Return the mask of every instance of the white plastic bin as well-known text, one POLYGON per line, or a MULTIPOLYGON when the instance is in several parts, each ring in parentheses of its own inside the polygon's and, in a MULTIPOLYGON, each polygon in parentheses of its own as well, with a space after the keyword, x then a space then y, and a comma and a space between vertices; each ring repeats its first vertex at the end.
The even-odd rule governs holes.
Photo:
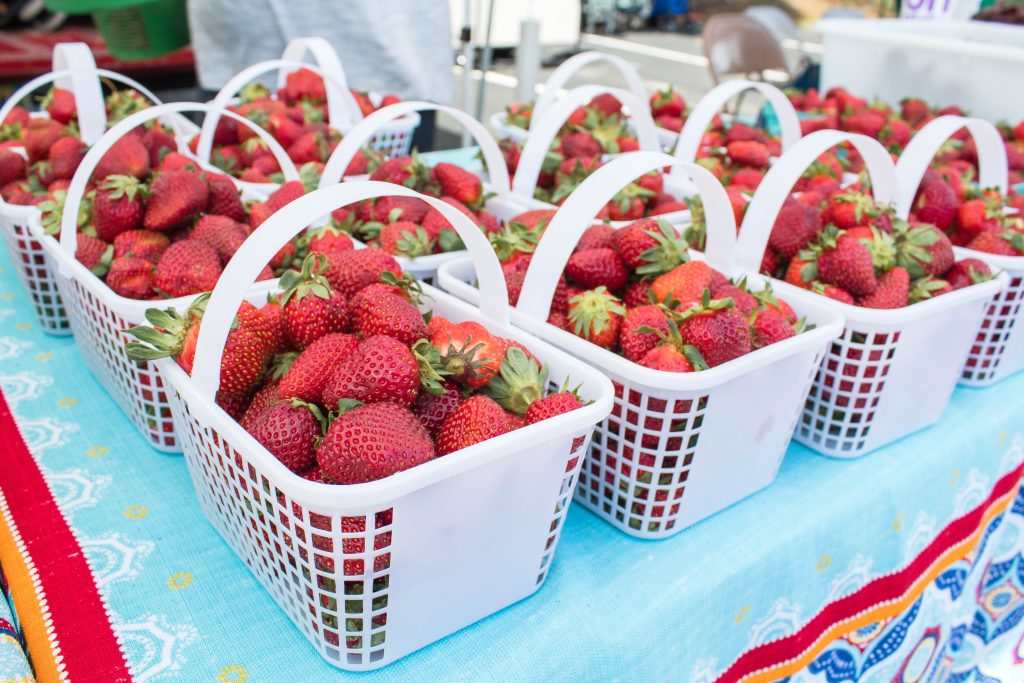
POLYGON ((498 261, 484 235, 455 207, 400 186, 378 182, 333 184, 297 199, 261 225, 226 268, 209 301, 200 330, 191 378, 170 358, 156 363, 170 388, 173 416, 183 443, 185 460, 204 514, 307 639, 330 664, 345 670, 377 669, 534 593, 548 574, 592 427, 611 409, 612 384, 597 371, 509 325, 505 287, 498 261), (214 403, 223 346, 234 314, 260 269, 286 241, 331 210, 363 199, 389 195, 419 197, 441 211, 463 238, 479 271, 485 302, 478 309, 425 285, 425 306, 453 320, 479 320, 495 333, 521 342, 549 367, 552 387, 568 378, 590 405, 475 445, 375 482, 341 486, 309 482, 288 470, 214 403))
MULTIPOLYGON (((948 403, 988 300, 1007 286, 1007 276, 1001 273, 996 279, 898 309, 881 310, 859 307, 812 294, 847 320, 843 334, 831 344, 814 381, 796 431, 795 439, 824 455, 842 458, 856 458, 939 421, 948 403)), ((804 137, 770 169, 750 204, 737 243, 737 261, 742 270, 758 269, 776 216, 804 170, 824 152, 845 141, 853 144, 863 157, 877 204, 894 204, 900 192, 896 172, 888 152, 878 142, 866 136, 835 131, 819 131, 804 137)))
MULTIPOLYGON (((735 223, 725 190, 710 173, 698 165, 676 161, 661 152, 635 152, 618 158, 593 173, 567 200, 553 219, 531 262, 517 308, 513 312, 512 322, 589 363, 611 378, 616 390, 612 414, 597 427, 576 492, 576 500, 621 531, 642 539, 666 538, 771 484, 777 473, 822 354, 843 328, 842 318, 811 294, 771 279, 772 288, 815 328, 700 373, 675 373, 648 369, 546 322, 557 281, 579 239, 601 206, 625 183, 652 169, 675 165, 688 171, 704 202, 708 226, 707 255, 691 252, 725 275, 746 277, 749 285, 757 290, 770 281, 754 268, 743 271, 734 266, 735 223)), ((477 302, 483 294, 473 286, 471 263, 465 260, 444 265, 439 272, 440 285, 466 301, 477 302)))
MULTIPOLYGON (((179 452, 181 447, 173 428, 166 392, 153 363, 131 361, 124 352, 124 343, 134 339, 123 331, 145 321, 145 310, 154 306, 152 301, 130 299, 117 295, 99 278, 75 258, 78 210, 88 182, 98 162, 116 141, 142 123, 166 115, 188 111, 210 111, 210 106, 196 103, 176 103, 155 106, 127 117, 115 125, 93 145, 84 158, 68 190, 62 218, 60 241, 44 234, 37 215, 30 220, 30 229, 41 244, 48 259, 56 266, 54 273, 58 290, 67 307, 71 329, 87 366, 151 445, 156 449, 168 452, 179 452)), ((265 131, 246 119, 230 112, 223 112, 265 139, 289 179, 298 179, 298 173, 281 146, 265 131)), ((165 300, 167 305, 183 309, 198 295, 165 300)), ((258 285, 264 293, 273 283, 264 282, 258 285)))

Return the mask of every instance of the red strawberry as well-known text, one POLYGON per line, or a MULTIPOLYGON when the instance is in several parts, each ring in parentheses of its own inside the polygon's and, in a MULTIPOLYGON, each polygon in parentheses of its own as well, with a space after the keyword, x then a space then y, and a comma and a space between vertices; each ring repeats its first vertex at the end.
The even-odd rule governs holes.
POLYGON ((608 248, 615 248, 616 236, 617 232, 624 231, 626 228, 617 231, 608 224, 602 223, 590 227, 585 230, 576 247, 576 251, 585 251, 589 249, 608 248))
POLYGON ((637 308, 652 303, 651 282, 644 280, 639 280, 627 288, 622 297, 623 302, 627 309, 637 308))
POLYGON ((386 335, 394 338, 409 346, 427 336, 427 327, 419 310, 405 298, 387 292, 377 293, 366 288, 353 297, 351 304, 353 327, 364 338, 376 335, 386 335))
POLYGON ((456 386, 444 380, 441 384, 443 390, 441 394, 433 394, 425 391, 420 393, 412 407, 412 411, 434 439, 444 422, 454 413, 462 402, 462 395, 456 386))
MULTIPOLYGON (((223 352, 220 371, 220 394, 242 396, 250 394, 261 382, 274 351, 273 345, 264 335, 265 328, 259 310, 249 303, 244 301, 236 316, 237 324, 230 330, 223 352)), ((183 315, 172 309, 163 310, 152 308, 146 311, 147 320, 152 326, 136 326, 127 331, 145 343, 133 342, 125 345, 128 355, 135 360, 152 360, 165 357, 173 357, 185 371, 191 374, 200 320, 209 296, 202 296, 197 299, 183 315)), ((178 242, 173 247, 185 242, 178 242)))
POLYGON ((483 201, 483 190, 480 178, 460 167, 450 163, 439 163, 433 167, 434 176, 440 184, 443 194, 454 198, 468 207, 478 209, 483 201))
POLYGON ((817 293, 837 301, 848 304, 854 305, 855 301, 853 297, 845 290, 841 288, 819 282, 815 282, 810 288, 817 293))
POLYGON ((942 230, 946 230, 957 216, 959 206, 955 191, 946 183, 942 181, 936 180, 922 186, 915 201, 913 210, 919 221, 932 224, 942 230))
POLYGON ((301 181, 288 181, 283 184, 269 196, 266 202, 267 207, 271 213, 275 212, 286 205, 305 194, 305 188, 301 181))
POLYGON ((148 151, 136 136, 129 135, 122 138, 113 144, 100 160, 92 176, 97 179, 101 179, 111 175, 126 175, 141 179, 145 178, 150 170, 150 160, 148 151))
POLYGON ((251 433, 253 427, 264 410, 278 401, 277 388, 277 384, 271 380, 265 383, 253 396, 238 422, 246 431, 251 433))
POLYGON ((911 125, 916 126, 922 122, 930 115, 930 108, 924 101, 919 98, 906 98, 900 101, 901 116, 911 125))
POLYGON ((736 308, 747 317, 759 309, 760 305, 758 299, 745 289, 745 285, 742 281, 738 287, 730 282, 726 282, 712 288, 711 291, 711 296, 716 299, 721 299, 728 298, 732 299, 736 308))
POLYGON ((326 225, 308 233, 308 252, 329 255, 354 249, 354 244, 350 236, 345 232, 330 225, 326 225))
POLYGON ((728 143, 726 148, 726 152, 733 164, 758 168, 763 168, 768 166, 770 159, 769 149, 762 143, 758 141, 748 140, 738 140, 728 143))
POLYGON ((15 181, 25 178, 27 173, 27 164, 25 158, 14 152, 4 149, 0 149, 0 186, 4 186, 15 181))
POLYGON ((427 203, 420 199, 412 197, 396 196, 386 196, 378 198, 373 202, 370 219, 382 223, 389 223, 399 221, 408 221, 414 223, 418 223, 422 221, 430 207, 427 203))
POLYGON ((348 299, 352 299, 362 288, 379 281, 381 273, 388 272, 397 277, 401 276, 402 270, 394 258, 378 248, 370 247, 369 248, 342 252, 328 256, 326 270, 324 274, 334 289, 342 293, 348 299))
POLYGON ((105 282, 117 295, 132 299, 147 299, 153 296, 153 277, 154 265, 150 261, 132 256, 124 256, 118 258, 114 258, 106 275, 105 282))
POLYGON ((1003 217, 1003 209, 999 202, 983 198, 969 199, 959 206, 957 216, 957 229, 966 235, 967 241, 974 236, 982 232, 997 232, 1003 217))
POLYGON ((482 386, 488 382, 497 374, 505 354, 500 341, 494 337, 481 324, 471 321, 466 321, 437 328, 430 335, 430 343, 439 350, 440 358, 440 365, 444 368, 447 378, 458 384, 474 388, 482 386))
POLYGON ((171 297, 178 297, 213 290, 221 273, 221 262, 215 250, 204 243, 196 240, 186 239, 170 245, 157 261, 153 287, 171 297))
POLYGON ((708 367, 714 367, 750 352, 752 347, 751 332, 746 319, 732 304, 729 300, 711 299, 710 294, 706 293, 699 304, 694 305, 679 316, 679 331, 685 343, 693 346, 700 353, 708 367))
POLYGON ((560 142, 559 150, 566 159, 587 158, 593 158, 600 157, 603 153, 603 149, 600 142, 590 133, 583 131, 578 131, 563 135, 560 142))
POLYGON ((532 403, 544 395, 548 379, 548 372, 527 349, 517 342, 509 340, 498 340, 508 344, 498 375, 482 388, 483 393, 493 399, 513 416, 521 416, 525 414, 532 403))
POLYGON ((444 423, 438 433, 436 441, 437 455, 443 456, 506 433, 511 430, 511 425, 504 411, 498 403, 486 396, 476 395, 464 401, 444 423))
POLYGON ((150 186, 150 197, 147 203, 143 222, 146 229, 160 231, 169 231, 185 226, 202 210, 206 207, 209 191, 206 183, 200 177, 185 171, 169 171, 157 174, 150 186))
POLYGON ((170 240, 165 234, 142 230, 129 230, 119 234, 113 239, 114 257, 133 256, 144 259, 154 264, 158 261, 160 257, 170 244, 170 240))
POLYGON ((861 192, 851 190, 833 194, 829 198, 825 215, 826 220, 841 229, 849 229, 866 224, 868 219, 875 217, 879 214, 871 197, 861 192))
POLYGON ((290 344, 301 351, 317 340, 330 333, 347 331, 349 326, 349 307, 345 296, 334 290, 322 272, 326 264, 325 256, 310 254, 303 262, 301 271, 289 270, 282 275, 280 285, 283 291, 281 301, 284 308, 285 334, 290 344))
POLYGON ((652 349, 661 343, 662 337, 669 334, 670 327, 667 315, 661 307, 654 305, 644 305, 627 311, 621 326, 619 344, 624 356, 631 361, 638 362, 652 349))
POLYGON ((407 408, 390 403, 372 403, 359 406, 341 415, 333 422, 317 452, 317 460, 326 476, 341 485, 375 481, 434 459, 435 449, 425 428, 407 408))
POLYGON ((970 258, 966 258, 955 262, 948 272, 944 275, 944 279, 949 282, 950 286, 954 289, 959 289, 990 278, 991 276, 991 269, 986 263, 978 259, 970 258))
POLYGON ((783 277, 784 281, 795 286, 807 289, 811 288, 811 284, 817 277, 817 261, 811 258, 814 255, 804 253, 808 258, 806 259, 796 256, 791 260, 787 267, 783 277))
POLYGON ((612 348, 618 341, 621 324, 626 311, 620 300, 612 294, 602 285, 594 289, 585 291, 569 300, 568 317, 572 332, 580 337, 605 348, 612 348))
POLYGON ((401 221, 384 225, 378 237, 379 245, 386 253, 412 258, 428 255, 434 252, 437 241, 436 236, 432 236, 425 228, 410 222, 401 221))
POLYGON ((87 152, 87 146, 78 139, 71 137, 59 138, 50 149, 48 157, 53 176, 58 179, 70 180, 87 152))
POLYGON ((276 386, 276 396, 283 399, 297 398, 310 403, 323 404, 323 392, 332 375, 354 352, 360 342, 355 335, 343 333, 329 333, 313 342, 296 357, 287 371, 276 386))
POLYGON ((629 274, 621 257, 612 249, 600 248, 576 252, 570 258, 566 266, 566 275, 586 289, 591 289, 602 286, 610 290, 618 290, 626 284, 629 274))
POLYGON ((656 118, 661 116, 680 117, 685 113, 686 105, 685 101, 681 95, 670 85, 667 89, 658 91, 651 95, 649 102, 652 116, 656 118))
POLYGON ((142 201, 145 191, 145 186, 132 176, 120 175, 112 175, 105 178, 98 186, 94 194, 92 209, 93 224, 98 236, 106 241, 112 241, 123 232, 141 227, 144 211, 142 201))
POLYGON ((174 138, 171 134, 159 127, 153 127, 143 135, 141 141, 143 145, 149 152, 150 168, 157 168, 166 154, 178 150, 177 144, 174 138))
POLYGON ((555 209, 534 209, 518 214, 508 221, 520 224, 534 231, 542 231, 547 225, 556 213, 555 209))
POLYGON ((341 399, 351 399, 365 403, 374 402, 390 402, 409 407, 416 399, 420 386, 420 369, 417 359, 407 346, 394 338, 382 334, 365 338, 350 356, 334 371, 323 390, 324 405, 334 410, 341 399))
POLYGON ((287 150, 287 154, 297 165, 309 162, 325 162, 329 154, 328 142, 323 133, 318 131, 312 131, 302 134, 287 150))
POLYGON ((256 420, 250 431, 254 438, 290 470, 297 473, 307 470, 316 463, 316 440, 323 435, 322 417, 318 408, 298 400, 294 399, 289 401, 281 401, 267 407, 256 420))
POLYGON ((897 263, 908 271, 912 278, 918 278, 926 275, 940 276, 950 268, 955 260, 952 243, 946 234, 934 226, 927 224, 919 224, 912 227, 898 221, 894 231, 897 263))
POLYGON ((856 297, 871 295, 878 288, 878 281, 875 275, 871 252, 860 240, 850 235, 843 234, 824 243, 824 249, 819 256, 817 265, 818 275, 822 281, 841 287, 856 297))
POLYGON ((49 119, 31 119, 27 125, 24 140, 25 149, 30 163, 46 160, 50 150, 57 140, 68 134, 68 130, 60 123, 49 119))
POLYGON ((637 362, 642 366, 656 370, 671 372, 693 372, 694 368, 682 351, 672 344, 662 344, 651 349, 637 362))
POLYGON ((205 177, 209 191, 205 212, 214 215, 224 216, 237 222, 247 224, 249 220, 237 188, 232 180, 227 175, 216 173, 207 173, 205 177))
POLYGON ((910 277, 906 270, 900 266, 896 266, 891 270, 881 275, 878 279, 878 286, 871 294, 857 298, 857 305, 869 308, 889 309, 902 307, 908 305, 909 301, 910 277))
POLYGON ((729 179, 730 185, 737 188, 753 191, 759 186, 765 175, 760 170, 744 167, 736 171, 729 179))
POLYGON ((224 216, 214 215, 204 215, 197 222, 190 235, 191 239, 203 242, 215 249, 222 262, 226 264, 246 239, 247 233, 244 226, 224 216))
POLYGON ((544 420, 582 408, 583 404, 578 397, 572 391, 563 391, 540 398, 531 403, 525 414, 527 424, 535 424, 544 420))
POLYGON ((760 309, 754 315, 751 322, 752 342, 752 348, 757 349, 791 337, 796 334, 792 324, 781 314, 775 311, 764 309, 760 309))
POLYGON ((112 246, 97 238, 83 233, 78 233, 75 258, 93 272, 96 276, 102 277, 106 274, 110 266, 113 250, 112 246))
POLYGON ((651 291, 657 301, 671 301, 684 308, 701 300, 703 293, 711 286, 712 270, 705 262, 695 260, 681 264, 665 274, 660 276, 652 282, 651 291))
MULTIPOLYGON (((1018 250, 1014 248, 1013 244, 1003 235, 1011 235, 1012 233, 997 234, 989 232, 982 232, 977 235, 967 243, 966 247, 977 251, 1004 256, 1018 256, 1018 250)), ((1022 247, 1021 251, 1024 251, 1024 241, 1021 241, 1022 247)))
POLYGON ((52 88, 47 94, 43 101, 43 105, 51 118, 65 125, 77 116, 75 97, 71 91, 59 88, 52 88))

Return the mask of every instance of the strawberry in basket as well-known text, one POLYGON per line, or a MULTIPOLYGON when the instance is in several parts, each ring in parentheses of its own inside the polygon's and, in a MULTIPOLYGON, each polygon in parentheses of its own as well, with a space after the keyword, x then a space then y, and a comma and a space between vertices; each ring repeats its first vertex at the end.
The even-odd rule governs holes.
POLYGON ((827 196, 812 190, 790 199, 779 213, 771 233, 761 271, 842 302, 863 307, 887 309, 898 308, 941 295, 990 277, 989 268, 973 259, 956 260, 951 239, 945 231, 951 227, 957 213, 955 193, 939 179, 934 187, 923 186, 909 222, 893 218, 891 209, 877 205, 869 192, 854 188, 837 189, 827 196))
POLYGON ((769 289, 750 291, 745 280, 731 281, 702 261, 690 260, 685 239, 663 220, 643 219, 617 230, 601 224, 587 229, 565 267, 564 282, 556 290, 548 322, 648 368, 676 372, 693 372, 713 367, 799 333, 804 327, 787 303, 775 297, 769 289))
MULTIPOLYGON (((88 147, 79 139, 77 114, 74 96, 68 91, 53 86, 41 100, 46 117, 30 117, 27 109, 16 105, 0 126, 0 197, 8 203, 18 205, 38 205, 53 199, 54 193, 66 189, 88 147)), ((149 102, 133 89, 109 92, 105 98, 108 127, 133 113, 149 106, 149 102)), ((172 133, 157 122, 146 128, 139 141, 147 157, 154 159, 177 148, 172 133)))
MULTIPOLYGON (((282 145, 296 165, 317 164, 320 170, 341 139, 341 133, 329 126, 326 90, 322 76, 304 67, 289 74, 275 98, 268 88, 256 82, 242 88, 239 104, 228 108, 264 128, 282 145)), ((210 161, 226 173, 244 181, 258 183, 281 183, 283 179, 279 165, 266 144, 245 127, 230 119, 221 118, 216 128, 210 161)), ((345 176, 365 174, 380 161, 373 150, 364 149, 359 152, 345 172, 345 176)), ((364 92, 351 91, 364 115, 373 112, 376 108, 364 92)), ((396 96, 387 95, 379 106, 384 106, 400 101, 396 96)), ((194 152, 198 143, 198 135, 189 143, 194 152)))
MULTIPOLYGON (((370 245, 377 246, 389 254, 411 258, 463 249, 464 245, 444 217, 421 200, 409 197, 385 196, 333 211, 331 226, 323 231, 332 234, 347 233, 370 245)), ((439 163, 430 168, 414 150, 411 155, 391 158, 377 166, 370 175, 370 179, 398 184, 440 198, 456 207, 474 221, 488 234, 500 230, 499 220, 485 208, 487 198, 480 177, 452 163, 439 163)))
MULTIPOLYGON (((211 290, 220 276, 223 267, 262 218, 302 194, 301 182, 288 183, 259 205, 262 211, 250 213, 233 181, 225 175, 200 169, 195 162, 175 152, 163 153, 154 167, 144 139, 152 132, 138 128, 115 143, 98 164, 79 212, 76 258, 100 278, 118 295, 133 299, 154 299, 183 296, 211 290)), ((58 189, 41 204, 43 226, 48 234, 59 235, 65 192, 58 189)), ((296 251, 292 245, 277 256, 260 278, 271 279, 274 270, 287 267, 296 251)))
MULTIPOLYGON (((224 351, 217 402, 291 471, 316 481, 344 484, 374 481, 513 430, 583 406, 570 389, 547 394, 547 370, 519 343, 493 335, 480 323, 452 321, 420 311, 418 284, 403 273, 394 258, 379 249, 371 247, 332 255, 310 254, 299 270, 288 271, 280 280, 284 291, 258 307, 246 302, 239 310, 224 351)), ((127 344, 127 354, 138 360, 172 357, 190 373, 198 330, 207 300, 204 295, 186 311, 150 309, 146 317, 153 326, 138 326, 128 331, 141 341, 127 344)))

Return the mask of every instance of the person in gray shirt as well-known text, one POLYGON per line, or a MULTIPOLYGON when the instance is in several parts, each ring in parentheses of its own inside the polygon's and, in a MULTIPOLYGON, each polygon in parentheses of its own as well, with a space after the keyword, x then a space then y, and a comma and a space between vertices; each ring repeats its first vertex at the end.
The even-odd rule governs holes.
MULTIPOLYGON (((357 90, 393 93, 403 99, 420 99, 449 104, 453 96, 453 53, 448 0, 188 0, 188 14, 200 88, 216 92, 236 73, 257 62, 279 58, 288 42, 296 37, 321 36, 328 40, 340 56, 350 87, 357 90)), ((428 148, 433 136, 433 116, 424 116, 416 138, 422 138, 420 149, 428 148)))

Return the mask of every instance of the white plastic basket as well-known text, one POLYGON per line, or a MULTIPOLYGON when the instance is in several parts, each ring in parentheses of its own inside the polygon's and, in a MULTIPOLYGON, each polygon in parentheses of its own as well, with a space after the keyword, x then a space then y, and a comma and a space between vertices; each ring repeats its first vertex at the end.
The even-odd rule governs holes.
MULTIPOLYGON (((288 74, 300 68, 307 68, 324 78, 329 124, 345 136, 364 118, 349 88, 340 58, 327 40, 320 37, 301 37, 289 42, 280 59, 261 62, 246 68, 230 79, 211 101, 216 112, 238 102, 238 95, 244 86, 268 73, 277 72, 279 88, 284 85, 288 74), (314 58, 312 63, 303 62, 308 52, 314 58)), ((410 112, 400 118, 396 117, 380 127, 369 140, 370 146, 389 155, 409 154, 414 130, 419 125, 420 117, 414 112, 410 112)), ((195 157, 207 163, 210 159, 218 117, 214 114, 203 121, 195 157)), ((250 184, 255 191, 273 192, 277 185, 261 184, 250 184)), ((375 104, 380 102, 380 95, 370 94, 375 104)))
MULTIPOLYGON (((151 363, 131 361, 124 352, 124 343, 133 339, 124 333, 125 329, 145 322, 144 311, 153 306, 153 301, 129 299, 116 294, 99 278, 75 258, 78 210, 88 182, 98 162, 114 143, 138 125, 157 117, 188 111, 210 111, 210 105, 194 103, 173 103, 154 106, 126 118, 115 125, 93 145, 82 161, 67 192, 62 219, 60 241, 44 234, 37 215, 30 220, 30 229, 41 244, 48 258, 56 267, 54 273, 58 290, 67 307, 70 326, 87 366, 152 446, 166 452, 179 452, 181 448, 174 431, 167 396, 155 367, 151 363)), ((248 126, 265 139, 289 179, 298 179, 298 173, 281 146, 256 125, 230 112, 224 113, 248 126)), ((184 309, 196 296, 165 300, 166 305, 184 309)), ((265 292, 272 282, 259 283, 265 292)))
MULTIPOLYGON (((498 144, 481 123, 466 113, 455 108, 427 102, 410 101, 394 104, 377 111, 366 117, 349 132, 332 154, 324 168, 319 187, 327 187, 341 181, 344 172, 355 155, 371 137, 386 129, 391 121, 408 117, 410 113, 429 110, 444 113, 465 127, 479 147, 486 172, 483 184, 484 193, 495 195, 486 201, 485 208, 503 222, 529 209, 550 208, 547 204, 538 201, 529 196, 516 195, 511 188, 507 170, 498 144)), ((432 282, 440 265, 449 260, 466 255, 465 249, 411 258, 395 257, 403 270, 428 283, 432 282)), ((365 180, 363 176, 346 180, 365 180)))
MULTIPOLYGON (((605 62, 621 74, 626 83, 627 90, 633 94, 640 108, 650 114, 650 105, 645 84, 636 68, 626 60, 616 55, 594 51, 587 51, 578 54, 564 61, 548 78, 542 92, 535 102, 531 118, 531 126, 529 130, 508 123, 506 111, 497 112, 490 117, 489 122, 499 139, 511 139, 521 144, 525 143, 533 130, 533 123, 539 120, 564 93, 563 89, 571 78, 583 67, 599 62, 605 62)), ((679 134, 658 126, 656 130, 660 148, 667 151, 673 149, 679 134)))
MULTIPOLYGON (((824 455, 841 458, 858 457, 939 421, 951 396, 987 301, 1007 286, 1007 276, 1001 273, 996 279, 898 309, 880 310, 845 304, 814 294, 829 308, 842 314, 847 323, 842 335, 830 347, 814 380, 794 438, 824 455)), ((897 172, 886 149, 868 136, 821 130, 804 137, 772 166, 747 209, 737 246, 737 262, 744 270, 758 269, 776 216, 801 174, 820 154, 845 141, 853 144, 865 161, 876 203, 893 204, 899 195, 897 172)))
MULTIPOLYGON (((107 119, 100 83, 102 77, 135 89, 157 105, 160 101, 153 93, 135 81, 115 72, 96 68, 91 51, 85 43, 63 43, 55 46, 53 56, 53 71, 33 79, 14 92, 0 108, 0 121, 4 120, 11 110, 37 89, 49 83, 68 89, 75 97, 81 139, 88 145, 94 142, 105 132, 107 119)), ((71 334, 67 318, 52 272, 39 241, 32 234, 29 228, 29 220, 40 213, 35 206, 13 205, 0 198, 0 227, 17 274, 31 300, 42 331, 54 335, 71 334)), ((184 119, 173 121, 176 130, 183 130, 187 124, 184 119)))
POLYGON ((506 290, 497 259, 483 234, 456 208, 398 185, 376 182, 334 184, 297 199, 261 225, 227 267, 208 304, 199 335, 192 378, 170 359, 157 362, 170 388, 173 416, 183 442, 185 460, 204 514, 312 645, 330 664, 348 671, 380 668, 537 591, 548 574, 592 427, 611 409, 612 384, 598 372, 509 325, 506 290), (234 313, 257 273, 284 242, 331 209, 385 194, 419 197, 441 211, 463 238, 478 267, 486 304, 475 308, 429 286, 423 287, 428 307, 453 320, 478 320, 497 334, 520 341, 550 368, 553 387, 568 378, 592 404, 371 483, 340 486, 310 482, 289 471, 214 403, 222 351, 234 313))
MULTIPOLYGON (((629 110, 629 119, 636 133, 640 151, 657 152, 660 148, 656 126, 648 111, 632 92, 607 86, 586 85, 575 88, 544 110, 544 115, 533 120, 530 137, 523 148, 512 184, 512 191, 520 197, 533 197, 546 155, 558 133, 575 109, 599 94, 610 93, 617 97, 629 110)), ((695 194, 695 187, 677 167, 664 176, 664 191, 680 199, 685 199, 695 194)), ((677 227, 689 225, 691 221, 690 210, 665 213, 658 217, 677 227)), ((611 225, 617 228, 627 225, 633 221, 611 221, 611 225)), ((606 155, 605 159, 612 159, 619 155, 606 155)), ((557 208, 552 204, 544 204, 549 208, 557 208)))
MULTIPOLYGON (((588 177, 563 205, 553 219, 531 262, 517 308, 513 310, 512 322, 594 366, 612 379, 616 390, 612 414, 597 427, 576 492, 576 500, 620 530, 637 538, 654 539, 668 537, 769 485, 774 480, 825 347, 842 329, 842 318, 807 293, 772 279, 772 288, 815 328, 706 371, 682 374, 648 369, 546 322, 557 281, 578 240, 600 208, 625 183, 650 170, 675 164, 689 173, 704 202, 709 229, 706 255, 690 252, 727 276, 746 276, 750 285, 758 289, 770 281, 752 270, 734 268, 735 224, 726 194, 714 176, 698 165, 675 161, 664 153, 636 152, 615 159, 588 177)), ((447 264, 438 272, 441 286, 471 303, 480 300, 481 292, 471 285, 473 274, 468 260, 447 264)))
MULTIPOLYGON (((981 260, 994 269, 1004 271, 1010 280, 1007 288, 992 298, 987 307, 961 373, 960 384, 971 386, 987 386, 1024 369, 1024 334, 1020 330, 1024 297, 1024 256, 1007 257, 964 249, 961 255, 981 260)), ((923 176, 941 147, 958 130, 965 128, 975 141, 979 166, 978 186, 982 188, 995 188, 1005 195, 1008 188, 1008 166, 1005 146, 998 130, 990 123, 981 119, 944 115, 930 122, 915 134, 898 161, 897 168, 901 183, 897 212, 902 218, 908 215, 923 176)))

